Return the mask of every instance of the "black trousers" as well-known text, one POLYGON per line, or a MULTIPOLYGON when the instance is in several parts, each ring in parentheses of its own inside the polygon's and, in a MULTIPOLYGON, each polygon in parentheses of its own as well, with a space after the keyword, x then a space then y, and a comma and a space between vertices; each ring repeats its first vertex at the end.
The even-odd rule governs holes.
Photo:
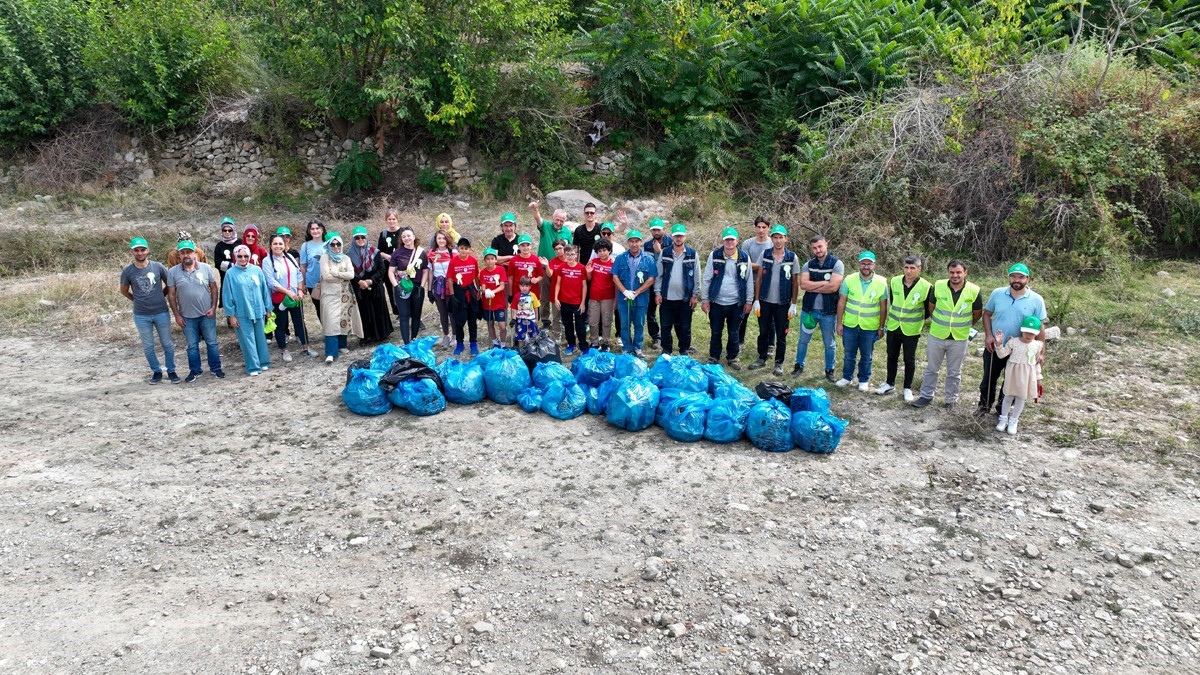
POLYGON ((744 343, 747 329, 749 321, 750 314, 744 314, 740 322, 739 335, 739 343, 744 343))
POLYGON ((985 349, 983 355, 983 375, 980 385, 980 392, 979 407, 986 410, 990 409, 998 402, 996 394, 998 381, 1005 371, 1008 357, 1002 358, 997 357, 993 352, 985 349))
POLYGON ((887 372, 886 383, 894 386, 896 379, 901 352, 903 352, 904 366, 904 372, 903 389, 911 389, 914 378, 916 366, 916 355, 920 334, 910 336, 905 334, 899 329, 886 331, 887 365, 887 372))
POLYGON ((664 300, 660 308, 662 322, 660 336, 663 353, 668 354, 673 353, 673 346, 672 329, 678 339, 680 353, 684 355, 691 346, 691 339, 693 310, 688 300, 664 300))
POLYGON ((646 327, 649 335, 652 342, 658 342, 660 337, 660 325, 658 319, 658 306, 652 298, 647 307, 646 314, 646 327))
POLYGON ((775 345, 774 361, 778 365, 784 362, 789 321, 787 314, 790 305, 760 301, 760 306, 758 348, 758 358, 765 361, 767 357, 768 349, 773 341, 775 345))
POLYGON ((464 342, 464 327, 468 327, 471 344, 477 342, 477 322, 480 315, 481 307, 477 297, 468 298, 466 291, 462 286, 454 286, 453 314, 454 318, 454 335, 458 343, 464 342))
POLYGON ((398 325, 402 340, 406 345, 418 336, 425 295, 425 289, 417 284, 408 298, 401 298, 399 291, 395 295, 395 306, 398 325))
POLYGON ((579 344, 586 344, 587 318, 586 310, 581 309, 581 305, 561 302, 560 320, 563 326, 564 336, 568 346, 575 346, 579 344))
POLYGON ((710 307, 709 316, 711 328, 709 355, 713 360, 718 360, 721 355, 721 345, 723 332, 727 330, 726 354, 729 361, 736 360, 739 354, 739 337, 738 332, 743 313, 743 304, 723 305, 712 303, 710 307))

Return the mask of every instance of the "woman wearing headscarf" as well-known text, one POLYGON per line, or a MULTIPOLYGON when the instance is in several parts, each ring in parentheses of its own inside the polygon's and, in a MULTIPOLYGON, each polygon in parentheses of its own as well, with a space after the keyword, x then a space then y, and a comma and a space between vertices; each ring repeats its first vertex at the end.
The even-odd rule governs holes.
POLYGON ((418 334, 425 293, 425 281, 427 262, 414 232, 410 229, 401 232, 399 245, 391 255, 389 272, 389 280, 394 287, 398 321, 403 344, 407 345, 418 334))
POLYGON ((223 283, 222 289, 225 300, 225 313, 236 333, 243 356, 247 375, 256 376, 261 372, 269 369, 270 361, 266 338, 264 331, 265 320, 272 312, 270 292, 263 270, 259 266, 250 264, 252 255, 248 246, 240 245, 234 251, 235 265, 230 268, 223 283))
MULTIPOLYGON (((219 239, 214 249, 214 256, 215 266, 218 268, 222 286, 227 272, 235 264, 234 249, 242 243, 236 231, 234 219, 226 216, 221 222, 219 239)), ((224 308, 223 294, 218 303, 218 307, 224 308)))
POLYGON ((305 234, 305 243, 301 246, 299 260, 303 287, 301 295, 306 289, 312 300, 318 316, 320 316, 320 258, 325 252, 325 241, 327 230, 324 224, 316 220, 312 220, 307 223, 305 234))
POLYGON ((302 277, 299 265, 295 258, 287 251, 285 238, 277 233, 270 239, 271 253, 262 265, 271 294, 271 298, 277 329, 274 334, 284 362, 292 362, 292 357, 287 348, 289 323, 294 329, 303 353, 310 357, 315 357, 317 353, 308 347, 309 341, 304 321, 301 289, 302 277))
MULTIPOLYGON (((181 262, 181 258, 178 248, 173 248, 168 254, 167 265, 168 269, 177 265, 181 262)), ((185 241, 195 242, 187 231, 180 230, 177 234, 177 243, 185 241)), ((199 262, 207 263, 207 259, 202 247, 194 249, 199 262)))
POLYGON ((355 306, 355 296, 351 289, 351 281, 355 275, 353 266, 348 256, 342 253, 343 243, 339 233, 331 232, 326 237, 324 254, 318 261, 320 272, 319 293, 323 301, 320 307, 320 317, 324 335, 326 363, 331 364, 337 359, 340 350, 346 346, 347 335, 353 334, 362 339, 363 332, 359 314, 355 306))
POLYGON ((376 247, 368 243, 368 232, 366 227, 357 225, 352 232, 352 243, 347 249, 346 254, 352 264, 354 271, 351 286, 362 324, 363 340, 368 343, 382 341, 388 338, 393 331, 393 326, 387 306, 386 294, 384 287, 387 283, 387 272, 383 264, 382 257, 376 247))
POLYGON ((252 224, 247 226, 243 232, 242 237, 243 244, 250 250, 251 256, 251 263, 256 266, 261 266, 262 262, 268 255, 268 251, 260 245, 260 234, 257 226, 252 224))
POLYGON ((450 239, 451 247, 456 247, 461 236, 454 228, 451 216, 447 213, 441 213, 436 217, 435 222, 436 231, 441 231, 446 233, 450 239))

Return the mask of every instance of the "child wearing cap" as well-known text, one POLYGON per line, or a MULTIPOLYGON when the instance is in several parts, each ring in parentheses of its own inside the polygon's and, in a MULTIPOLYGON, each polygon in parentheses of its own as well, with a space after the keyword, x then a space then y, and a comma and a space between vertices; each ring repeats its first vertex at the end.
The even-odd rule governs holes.
POLYGON ((538 310, 541 304, 533 291, 534 287, 532 277, 524 276, 517 281, 518 291, 514 296, 512 306, 515 323, 514 348, 519 348, 522 341, 535 338, 539 335, 538 320, 538 310))
POLYGON ((484 250, 485 268, 480 271, 479 277, 483 295, 483 318, 487 320, 490 341, 493 348, 498 348, 508 341, 507 326, 506 304, 507 272, 497 264, 498 255, 496 249, 490 247, 484 250))
POLYGON ((509 293, 515 295, 518 282, 522 277, 530 277, 532 281, 532 293, 540 300, 540 283, 545 273, 545 269, 548 265, 548 261, 533 254, 532 250, 533 246, 531 237, 526 234, 520 234, 517 239, 517 254, 510 259, 507 266, 507 271, 509 283, 509 293))
POLYGON ((1045 344, 1036 338, 1042 329, 1042 322, 1035 316, 1029 316, 1022 320, 1019 335, 1006 338, 1001 330, 995 331, 995 353, 1000 358, 1007 358, 1000 416, 996 427, 996 431, 1005 431, 1010 435, 1016 435, 1019 417, 1028 398, 1037 398, 1041 373, 1038 356, 1045 344))

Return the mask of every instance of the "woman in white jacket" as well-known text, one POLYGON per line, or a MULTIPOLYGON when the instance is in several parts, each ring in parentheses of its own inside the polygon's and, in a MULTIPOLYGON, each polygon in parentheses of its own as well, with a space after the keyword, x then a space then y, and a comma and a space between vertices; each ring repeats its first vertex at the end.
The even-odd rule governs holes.
POLYGON ((348 334, 363 338, 363 331, 359 314, 355 305, 355 297, 350 288, 350 282, 354 276, 353 266, 348 256, 343 253, 343 241, 338 233, 330 232, 326 238, 326 252, 320 259, 320 295, 321 299, 320 316, 325 342, 326 364, 335 362, 341 348, 346 348, 348 334))

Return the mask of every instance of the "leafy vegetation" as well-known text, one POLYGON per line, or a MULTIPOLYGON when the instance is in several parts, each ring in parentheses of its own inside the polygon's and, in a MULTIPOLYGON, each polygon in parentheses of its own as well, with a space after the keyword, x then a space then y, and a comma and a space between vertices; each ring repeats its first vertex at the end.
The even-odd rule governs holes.
POLYGON ((331 182, 334 188, 343 194, 353 194, 377 184, 382 181, 379 158, 377 154, 371 151, 363 150, 360 144, 354 143, 344 158, 333 169, 331 175, 331 182))
POLYGON ((87 36, 87 18, 79 3, 68 0, 0 0, 0 143, 21 141, 42 135, 61 122, 78 107, 88 102, 91 94, 91 81, 83 65, 82 54, 87 36))

